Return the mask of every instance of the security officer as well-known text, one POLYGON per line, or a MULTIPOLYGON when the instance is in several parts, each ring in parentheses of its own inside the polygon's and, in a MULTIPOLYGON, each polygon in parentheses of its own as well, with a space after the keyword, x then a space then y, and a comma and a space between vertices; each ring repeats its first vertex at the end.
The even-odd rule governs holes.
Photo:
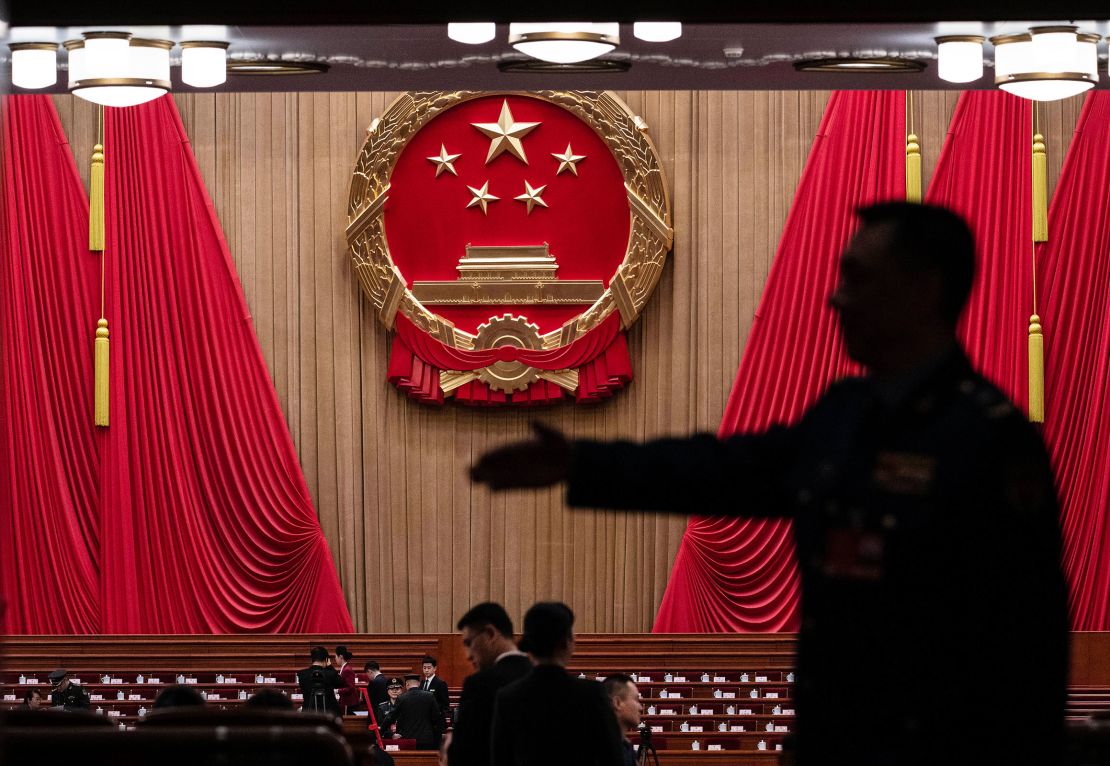
POLYGON ((869 374, 835 383, 796 425, 720 440, 708 434, 641 444, 569 442, 557 432, 537 426, 538 438, 484 455, 472 470, 473 479, 501 488, 548 485, 566 478, 570 505, 702 514, 792 518, 802 587, 802 624, 798 639, 797 750, 798 764, 1038 764, 1058 762, 1062 744, 1068 633, 1057 502, 1047 455, 1037 432, 1000 392, 973 370, 956 340, 956 325, 972 286, 975 244, 965 222, 945 209, 890 202, 858 211, 863 225, 841 257, 839 285, 831 298, 848 352, 869 374))
POLYGON ((90 699, 88 693, 80 686, 74 683, 68 678, 66 669, 58 668, 50 673, 48 677, 52 687, 51 705, 69 710, 76 709, 90 709, 90 699))

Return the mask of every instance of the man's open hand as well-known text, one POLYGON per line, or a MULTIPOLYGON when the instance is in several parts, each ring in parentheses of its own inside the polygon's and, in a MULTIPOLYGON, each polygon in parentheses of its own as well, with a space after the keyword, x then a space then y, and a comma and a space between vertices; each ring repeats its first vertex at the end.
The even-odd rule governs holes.
POLYGON ((532 426, 536 434, 535 439, 509 444, 485 453, 470 469, 471 480, 477 483, 483 483, 495 490, 549 486, 565 479, 569 471, 571 456, 571 445, 561 432, 534 421, 532 426))

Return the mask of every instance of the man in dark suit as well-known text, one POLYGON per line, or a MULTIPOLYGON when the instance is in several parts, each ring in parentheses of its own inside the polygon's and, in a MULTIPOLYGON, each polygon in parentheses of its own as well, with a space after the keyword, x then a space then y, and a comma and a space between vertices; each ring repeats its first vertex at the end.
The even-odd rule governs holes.
POLYGON ((421 683, 421 689, 432 693, 444 716, 449 718, 450 712, 449 690, 447 683, 437 676, 437 661, 435 657, 427 655, 422 658, 422 671, 424 679, 421 683))
POLYGON ((861 227, 841 256, 839 284, 830 298, 849 357, 867 368, 867 375, 836 381, 797 424, 719 439, 709 434, 646 443, 570 441, 544 428, 537 439, 483 455, 472 475, 498 488, 541 486, 566 479, 568 504, 594 507, 790 518, 802 585, 796 693, 797 763, 809 766, 1033 764, 1058 763, 1064 742, 1068 647, 1067 592, 1060 566, 1059 514, 1050 463, 1039 434, 1005 396, 973 369, 958 341, 957 326, 974 280, 975 240, 966 223, 949 211, 928 205, 889 202, 860 210, 861 227), (974 678, 981 692, 975 704, 951 705, 949 679, 974 678), (939 731, 975 732, 954 749, 939 731))
POLYGON ((302 710, 308 712, 326 712, 337 716, 341 714, 335 692, 342 684, 337 672, 329 664, 329 652, 324 646, 312 647, 310 654, 311 664, 308 668, 297 672, 297 677, 303 697, 302 710))
POLYGON ((417 749, 433 750, 438 748, 444 728, 444 719, 433 693, 420 689, 420 677, 412 674, 405 676, 405 690, 397 700, 394 706, 381 723, 384 729, 396 723, 395 738, 415 739, 417 749))
POLYGON ((497 695, 491 737, 491 766, 624 766, 622 738, 612 705, 600 683, 571 676, 565 668, 574 650, 573 613, 564 603, 546 602, 532 606, 524 617, 524 634, 520 647, 531 655, 537 664, 530 674, 504 687, 497 695))
POLYGON ((477 672, 465 678, 456 712, 453 732, 448 735, 445 743, 448 766, 488 766, 490 759, 490 735, 497 692, 506 685, 528 674, 533 664, 526 654, 518 650, 513 640, 513 626, 510 618, 501 605, 489 602, 475 605, 460 619, 457 625, 467 657, 477 672))
POLYGON ((367 689, 371 704, 377 709, 384 703, 389 701, 388 689, 389 685, 389 679, 381 672, 379 663, 374 660, 368 660, 364 666, 364 672, 368 675, 370 680, 367 685, 367 689))
POLYGON ((618 723, 623 734, 622 743, 624 754, 624 766, 637 766, 637 752, 628 738, 628 732, 636 732, 641 723, 642 708, 639 691, 634 681, 629 675, 615 674, 604 678, 603 686, 612 704, 618 723))
POLYGON ((354 666, 349 664, 354 655, 346 647, 341 645, 336 647, 334 658, 334 665, 342 683, 338 692, 338 703, 343 714, 350 714, 355 708, 361 708, 362 703, 361 694, 357 684, 357 679, 354 666))

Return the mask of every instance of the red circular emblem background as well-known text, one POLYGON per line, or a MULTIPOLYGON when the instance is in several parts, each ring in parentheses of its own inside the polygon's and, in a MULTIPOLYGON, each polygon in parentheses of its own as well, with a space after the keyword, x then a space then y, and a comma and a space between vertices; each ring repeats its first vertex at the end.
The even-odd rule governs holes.
MULTIPOLYGON (((603 280, 605 287, 626 254, 631 224, 622 171, 604 141, 584 122, 564 109, 541 99, 518 95, 491 95, 462 102, 429 121, 407 143, 394 165, 383 218, 391 256, 410 289, 414 280, 453 281, 458 278, 456 267, 468 244, 478 246, 504 245, 525 246, 546 244, 559 265, 558 278, 603 280), (540 124, 520 138, 527 164, 506 150, 486 164, 491 140, 471 123, 497 123, 506 103, 515 123, 536 122, 540 124), (513 198, 525 193, 525 181, 534 189, 545 187, 540 197, 548 206, 534 205, 530 214, 525 203, 513 198), (499 198, 488 202, 486 215, 478 204, 466 207, 475 196, 467 187, 482 188, 488 181, 488 193, 499 198), (460 154, 452 163, 457 175, 445 169, 436 175, 438 164, 426 158, 440 155, 442 145, 448 155, 460 154), (569 144, 573 154, 585 157, 575 163, 577 175, 567 168, 558 173, 561 162, 552 155, 565 153, 569 144)), ((457 306, 434 305, 428 308, 471 334, 488 318, 508 312, 526 317, 546 334, 586 309, 587 305, 457 306)))

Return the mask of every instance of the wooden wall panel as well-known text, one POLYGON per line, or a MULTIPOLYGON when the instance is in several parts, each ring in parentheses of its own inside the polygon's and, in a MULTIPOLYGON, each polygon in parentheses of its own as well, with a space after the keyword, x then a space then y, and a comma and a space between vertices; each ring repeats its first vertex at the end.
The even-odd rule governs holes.
MULTIPOLYGON (((578 612, 581 631, 644 631, 651 627, 685 524, 684 518, 567 510, 558 491, 494 494, 470 487, 465 470, 482 450, 529 434, 529 422, 537 416, 575 436, 593 438, 644 437, 717 429, 794 191, 829 94, 825 92, 648 91, 620 94, 648 122, 670 180, 675 224, 675 248, 653 299, 628 337, 636 378, 627 390, 597 407, 561 406, 541 411, 479 411, 451 405, 434 409, 411 403, 384 381, 390 340, 359 293, 343 238, 348 180, 366 128, 394 97, 388 93, 283 93, 191 94, 174 96, 230 246, 270 370, 358 630, 373 632, 448 631, 468 605, 486 599, 502 601, 517 620, 535 599, 564 599, 578 612)), ((956 93, 915 93, 915 124, 923 146, 923 173, 927 183, 945 134, 956 93)), ((89 105, 61 95, 55 99, 85 179, 95 122, 89 105)), ((1081 103, 1074 99, 1043 107, 1053 186, 1081 103)))

